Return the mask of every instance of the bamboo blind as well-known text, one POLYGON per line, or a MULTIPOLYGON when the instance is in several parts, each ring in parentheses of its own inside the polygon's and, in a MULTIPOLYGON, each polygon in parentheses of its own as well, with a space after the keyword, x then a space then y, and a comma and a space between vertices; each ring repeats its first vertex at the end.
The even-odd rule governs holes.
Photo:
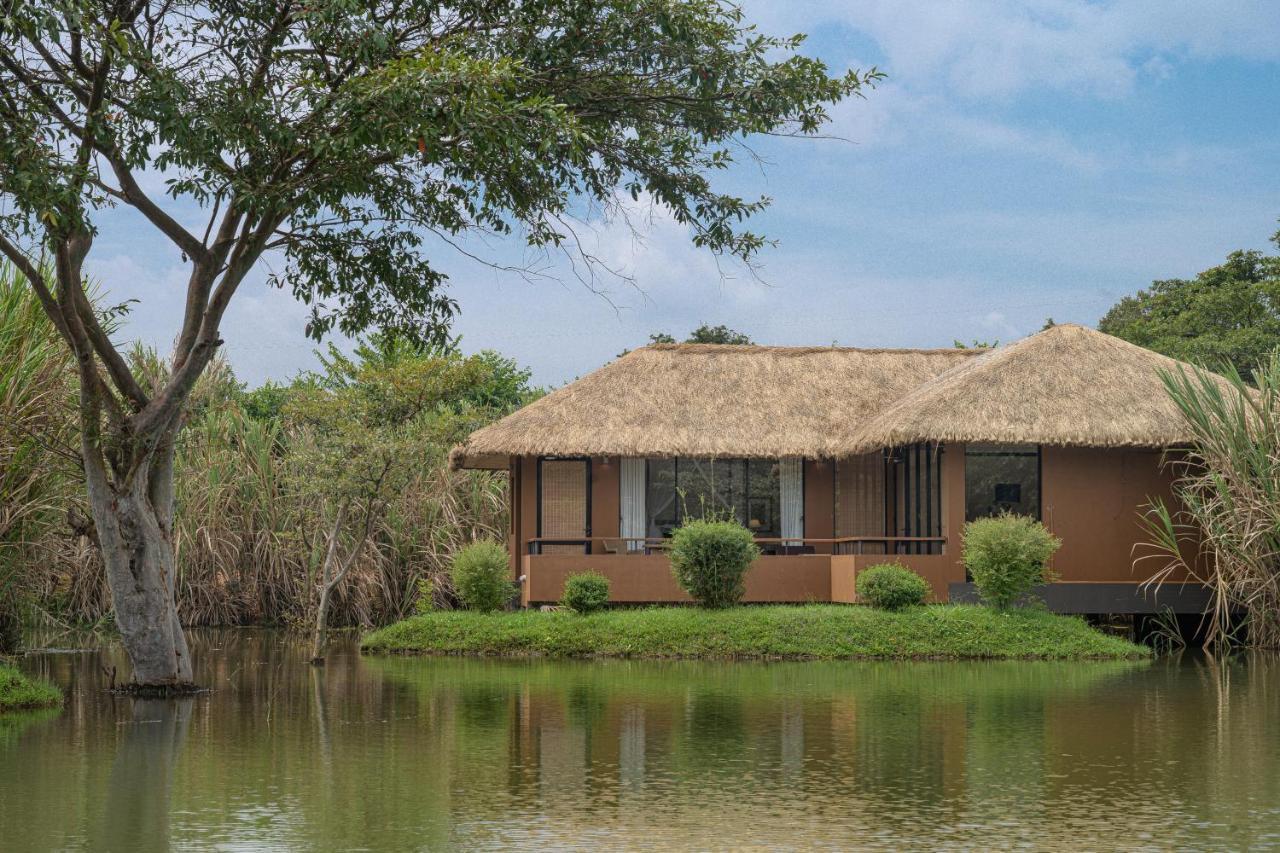
MULTIPOLYGON (((835 532, 836 537, 855 536, 882 536, 886 534, 884 463, 880 451, 841 459, 836 467, 835 532)), ((869 543, 867 547, 873 551, 878 547, 869 543)))
MULTIPOLYGON (((587 534, 587 466, 586 460, 543 460, 541 471, 541 537, 547 539, 584 539, 587 534)), ((583 553, 583 547, 579 545, 544 545, 541 553, 583 553)))

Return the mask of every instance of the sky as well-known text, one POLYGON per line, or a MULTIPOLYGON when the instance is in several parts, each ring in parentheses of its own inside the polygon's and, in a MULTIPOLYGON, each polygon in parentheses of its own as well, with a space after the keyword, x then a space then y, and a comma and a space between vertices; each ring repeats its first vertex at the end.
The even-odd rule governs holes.
MULTIPOLYGON (((1007 342, 1039 330, 1046 319, 1094 325, 1114 302, 1157 279, 1192 276, 1238 249, 1268 249, 1280 211, 1280 2, 993 0, 746 0, 747 17, 771 34, 808 33, 804 52, 822 58, 834 72, 876 66, 888 76, 873 92, 835 106, 827 139, 769 139, 752 143, 763 162, 741 162, 719 178, 722 188, 747 196, 768 195, 774 204, 750 226, 779 242, 762 254, 755 273, 693 247, 688 232, 660 208, 639 204, 630 222, 596 221, 583 240, 630 280, 602 279, 589 289, 557 258, 526 257, 514 243, 471 241, 466 248, 496 261, 527 260, 539 276, 500 273, 441 246, 435 259, 450 275, 449 291, 461 307, 453 328, 466 352, 494 349, 532 369, 534 382, 552 387, 585 374, 661 330, 681 337, 701 323, 725 324, 766 344, 931 347, 978 339, 1007 342)), ((180 257, 133 215, 117 209, 104 215, 88 268, 116 301, 137 299, 122 335, 168 350, 178 329, 185 281, 180 257)), ((307 309, 266 284, 266 263, 241 288, 224 321, 225 352, 239 378, 252 386, 317 366, 314 343, 303 335, 307 309)))

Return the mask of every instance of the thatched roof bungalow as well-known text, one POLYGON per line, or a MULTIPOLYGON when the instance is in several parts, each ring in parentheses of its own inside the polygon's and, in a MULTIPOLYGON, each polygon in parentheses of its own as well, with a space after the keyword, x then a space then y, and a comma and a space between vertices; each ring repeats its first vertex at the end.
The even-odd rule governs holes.
MULTIPOLYGON (((1065 541, 1054 565, 1062 580, 1044 592, 1052 607, 1079 612, 1143 611, 1156 605, 1139 590, 1133 551, 1144 540, 1138 515, 1151 497, 1169 498, 1170 478, 1161 453, 1190 439, 1159 373, 1183 364, 1080 325, 1060 325, 999 349, 874 349, 673 344, 635 350, 474 434, 450 456, 455 467, 507 470, 511 478, 513 572, 521 581, 525 603, 554 600, 567 573, 588 567, 610 574, 618 601, 680 600, 662 554, 665 538, 685 514, 709 507, 733 515, 755 532, 765 554, 749 576, 748 596, 757 600, 851 600, 853 578, 863 565, 888 559, 907 563, 930 579, 938 599, 972 594, 959 559, 959 533, 964 521, 1001 510, 1035 515, 1065 541)), ((1199 607, 1197 591, 1180 597, 1166 592, 1163 605, 1199 607)))

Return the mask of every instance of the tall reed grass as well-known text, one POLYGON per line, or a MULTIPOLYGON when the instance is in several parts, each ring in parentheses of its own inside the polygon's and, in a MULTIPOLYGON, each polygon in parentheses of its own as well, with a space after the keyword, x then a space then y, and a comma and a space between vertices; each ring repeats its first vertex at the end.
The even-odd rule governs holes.
POLYGON ((1253 373, 1253 387, 1230 366, 1221 377, 1203 370, 1167 372, 1161 378, 1195 437, 1190 446, 1167 457, 1178 476, 1175 486, 1176 509, 1161 501, 1152 502, 1145 523, 1162 565, 1149 583, 1159 585, 1181 575, 1206 584, 1213 594, 1205 628, 1206 645, 1230 645, 1245 637, 1250 646, 1280 648, 1280 351, 1253 373))
POLYGON ((50 536, 74 501, 74 491, 67 488, 74 470, 74 435, 70 356, 24 281, 9 264, 0 264, 0 653, 15 646, 18 627, 32 587, 40 589, 47 580, 32 568, 49 561, 50 536))
MULTIPOLYGON (((223 361, 212 364, 194 392, 176 450, 174 547, 177 556, 179 613, 189 626, 311 622, 324 509, 318 489, 300 486, 294 450, 307 437, 256 411, 223 361)), ((0 632, 13 626, 21 609, 64 621, 97 622, 110 617, 110 594, 84 509, 78 457, 74 375, 68 354, 23 281, 0 265, 0 632)), ((448 596, 447 565, 453 553, 475 538, 502 537, 507 523, 505 479, 481 472, 450 471, 444 448, 424 437, 419 466, 375 525, 370 543, 331 603, 330 622, 336 625, 377 625, 411 613, 421 589, 448 596)), ((167 365, 152 351, 140 348, 132 352, 132 365, 145 388, 165 380, 167 365)))

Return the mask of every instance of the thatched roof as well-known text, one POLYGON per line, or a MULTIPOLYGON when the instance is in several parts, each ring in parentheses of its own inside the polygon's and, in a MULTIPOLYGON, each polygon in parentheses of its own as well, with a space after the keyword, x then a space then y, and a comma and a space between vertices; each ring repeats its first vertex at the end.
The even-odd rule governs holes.
POLYGON ((510 455, 607 455, 757 457, 801 456, 826 457, 842 455, 849 431, 915 387, 977 354, 972 350, 948 349, 928 350, 678 344, 659 344, 636 350, 476 432, 451 454, 455 466, 504 468, 510 455))
POLYGON ((925 441, 1024 443, 1105 447, 1164 447, 1188 442, 1191 436, 1160 378, 1159 369, 1174 371, 1191 366, 1095 330, 1072 324, 1061 324, 963 363, 916 388, 844 437, 851 452, 925 441))
POLYGON ((1185 443, 1191 438, 1157 371, 1189 366, 1092 329, 1064 323, 996 350, 814 348, 676 344, 638 349, 474 434, 450 456, 457 467, 504 468, 512 455, 602 455, 832 458, 921 441, 1018 443, 1112 447, 1162 447, 1185 443))

